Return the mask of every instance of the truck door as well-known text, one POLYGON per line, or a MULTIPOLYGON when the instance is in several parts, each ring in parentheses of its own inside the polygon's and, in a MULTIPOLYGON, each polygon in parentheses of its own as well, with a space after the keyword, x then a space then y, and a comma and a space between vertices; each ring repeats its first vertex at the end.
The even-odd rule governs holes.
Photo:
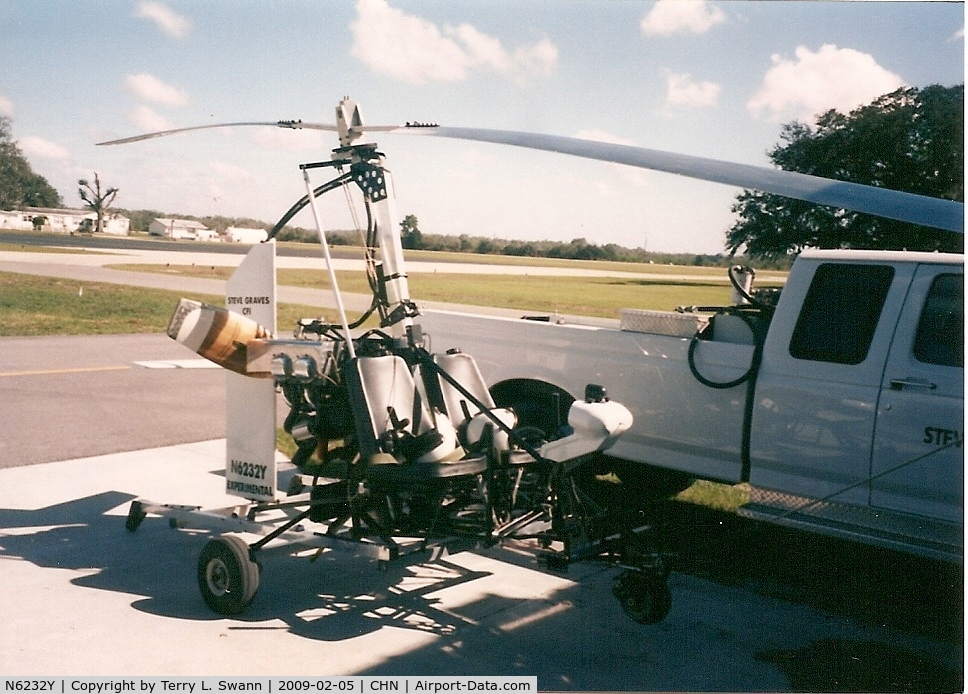
POLYGON ((868 482, 878 394, 891 340, 915 265, 868 262, 821 262, 799 259, 799 272, 791 274, 770 328, 758 382, 752 422, 750 483, 759 488, 806 498, 834 497, 836 503, 869 506, 868 482), (800 310, 782 310, 785 303, 800 310))
POLYGON ((918 265, 895 333, 882 382, 878 407, 872 464, 871 506, 914 514, 938 520, 961 523, 963 515, 964 331, 964 285, 963 268, 956 265, 918 265))

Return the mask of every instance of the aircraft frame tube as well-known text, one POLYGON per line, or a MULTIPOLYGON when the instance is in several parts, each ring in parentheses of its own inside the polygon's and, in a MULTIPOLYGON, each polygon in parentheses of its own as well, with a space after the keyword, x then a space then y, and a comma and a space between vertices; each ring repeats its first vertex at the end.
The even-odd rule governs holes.
POLYGON ((355 358, 355 351, 343 301, 338 285, 327 240, 321 224, 318 208, 307 169, 303 169, 303 177, 311 209, 326 263, 327 270, 334 293, 340 320, 343 329, 350 358, 355 358))
MULTIPOLYGON (((387 170, 380 167, 383 173, 387 192, 386 196, 373 202, 373 206, 379 237, 380 250, 386 284, 386 290, 391 314, 397 306, 409 303, 410 297, 401 238, 399 233, 394 205, 394 193, 391 176, 387 170)), ((392 332, 395 336, 403 336, 405 329, 413 323, 412 318, 406 317, 391 326, 392 332)))

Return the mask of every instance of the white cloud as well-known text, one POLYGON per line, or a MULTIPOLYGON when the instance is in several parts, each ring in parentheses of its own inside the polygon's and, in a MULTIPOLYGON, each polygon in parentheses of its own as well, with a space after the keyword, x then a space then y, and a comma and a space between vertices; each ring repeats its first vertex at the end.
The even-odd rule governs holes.
POLYGON ((374 71, 406 82, 419 83, 430 81, 454 81, 466 78, 469 60, 465 52, 451 39, 444 37, 436 25, 419 17, 406 15, 403 11, 391 8, 382 0, 360 0, 357 4, 357 19, 350 25, 355 39, 351 52, 374 71))
POLYGON ((514 61, 528 73, 541 76, 551 75, 557 65, 558 59, 558 50, 554 43, 546 38, 531 46, 519 48, 514 52, 514 61))
POLYGON ((411 84, 421 84, 434 81, 451 82, 467 79, 474 70, 489 70, 519 81, 528 75, 547 75, 554 70, 558 59, 557 47, 547 39, 509 52, 498 38, 486 34, 469 24, 439 26, 431 21, 389 6, 386 0, 357 0, 357 18, 350 24, 354 39, 352 54, 377 73, 411 84))
POLYGON ((185 37, 192 26, 189 19, 176 13, 164 4, 153 0, 144 0, 137 4, 134 13, 135 18, 147 19, 155 23, 158 28, 172 38, 180 39, 185 37))
MULTIPOLYGON (((38 136, 28 135, 18 139, 16 143, 23 154, 31 163, 34 170, 43 175, 54 188, 64 194, 64 191, 71 191, 79 178, 89 177, 91 173, 90 169, 79 165, 74 159, 70 151, 65 147, 57 143, 38 136)), ((70 195, 65 195, 65 199, 70 206, 70 195)))
POLYGON ((669 71, 666 75, 667 84, 666 107, 673 107, 704 108, 716 105, 721 91, 721 85, 708 81, 697 82, 692 79, 691 75, 682 73, 676 73, 669 71))
POLYGON ((138 73, 125 77, 125 87, 136 96, 142 100, 169 106, 178 107, 189 104, 189 98, 186 92, 180 88, 166 83, 149 73, 138 73))
POLYGON ((480 65, 489 67, 499 72, 507 72, 512 69, 513 61, 501 44, 500 40, 481 32, 471 25, 464 23, 452 29, 444 29, 447 33, 453 36, 461 45, 470 65, 480 65))
POLYGON ((147 132, 153 132, 172 129, 174 126, 165 118, 149 107, 142 105, 130 113, 128 117, 129 121, 142 131, 147 132))
POLYGON ((14 114, 14 110, 13 101, 0 92, 0 116, 12 117, 14 114))
POLYGON ((773 65, 767 72, 759 89, 747 104, 748 111, 756 117, 778 122, 791 118, 809 121, 826 110, 833 109, 846 113, 904 85, 902 78, 880 66, 871 55, 847 48, 826 44, 814 53, 804 46, 797 47, 793 60, 777 55, 772 56, 773 65))
POLYGON ((668 36, 685 33, 690 34, 703 34, 716 25, 726 21, 726 14, 717 7, 709 5, 705 0, 659 0, 650 11, 641 21, 640 26, 642 32, 647 36, 668 36))
POLYGON ((62 162, 66 162, 70 161, 71 156, 68 150, 62 146, 48 140, 35 136, 24 136, 17 141, 17 145, 26 157, 62 162))

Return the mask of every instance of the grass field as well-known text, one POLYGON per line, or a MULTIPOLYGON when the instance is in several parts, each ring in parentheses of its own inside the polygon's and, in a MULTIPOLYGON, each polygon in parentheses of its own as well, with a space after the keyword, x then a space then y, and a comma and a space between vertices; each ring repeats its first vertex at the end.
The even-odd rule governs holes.
MULTIPOLYGON (((411 294, 416 300, 435 301, 553 313, 602 317, 618 317, 618 309, 625 307, 656 310, 673 310, 682 305, 721 305, 729 302, 730 291, 723 269, 718 269, 718 277, 699 275, 693 280, 622 277, 578 277, 572 276, 473 274, 410 272, 408 277, 411 294)), ((226 280, 234 268, 225 266, 150 265, 125 264, 111 266, 117 269, 226 280)), ((281 269, 276 272, 279 285, 329 290, 331 285, 323 272, 281 269)), ((337 271, 337 281, 342 291, 354 293, 369 293, 364 274, 360 272, 337 271)))
MULTIPOLYGON (((558 258, 529 257, 419 250, 404 250, 406 261, 435 262, 489 265, 576 268, 637 273, 662 274, 691 274, 716 278, 725 278, 725 270, 721 267, 711 267, 594 260, 577 260, 558 258)), ((90 252, 82 249, 69 249, 56 246, 63 234, 45 232, 35 233, 16 231, 17 236, 32 235, 51 245, 32 245, 4 242, 6 231, 0 230, 0 251, 60 252, 79 253, 90 252)), ((171 241, 147 235, 144 231, 128 237, 111 237, 120 253, 124 253, 126 244, 136 242, 141 245, 147 242, 157 245, 157 250, 170 251, 171 241)), ((277 248, 281 251, 288 249, 304 251, 309 247, 318 251, 318 245, 292 242, 277 242, 277 248)), ((224 249, 225 244, 221 242, 192 242, 193 248, 202 253, 215 250, 224 249)), ((782 277, 787 273, 780 271, 758 271, 761 278, 782 277)), ((349 250, 344 246, 336 246, 333 253, 349 250)), ((358 249, 348 249, 359 257, 358 249)))
POLYGON ((87 253, 88 251, 81 249, 76 249, 60 247, 44 247, 30 246, 23 244, 8 243, 0 242, 0 251, 13 252, 39 252, 61 254, 70 254, 87 253))
MULTIPOLYGON (((418 300, 518 309, 524 311, 616 318, 621 307, 671 311, 679 306, 720 305, 729 302, 729 288, 722 268, 671 268, 663 266, 636 266, 648 268, 650 277, 594 277, 436 273, 416 272, 409 275, 411 295, 418 300), (652 274, 676 273, 677 278, 661 279, 652 274), (679 278, 686 272, 691 277, 687 282, 679 278)), ((0 273, 0 335, 82 334, 163 331, 171 311, 181 294, 102 283, 83 282, 0 273)), ((232 273, 232 266, 158 265, 118 264, 118 269, 225 280, 232 273)), ((277 272, 279 285, 329 290, 329 282, 323 272, 281 269, 277 272)), ((298 318, 312 316, 335 320, 335 312, 317 308, 282 304, 279 310, 278 326, 293 326, 298 318)), ((354 293, 370 293, 363 272, 341 271, 336 274, 341 290, 354 293)), ((627 266, 631 264, 547 260, 552 263, 582 267, 627 266)), ((221 305, 219 296, 188 296, 198 300, 221 305)))
MULTIPOLYGON (((86 335, 164 332, 179 299, 184 297, 216 305, 224 305, 224 297, 134 287, 107 283, 89 282, 13 273, 0 273, 0 336, 86 335)), ((335 311, 291 304, 281 304, 278 308, 278 322, 280 326, 294 326, 298 319, 306 317, 323 317, 329 320, 336 320, 335 311)))

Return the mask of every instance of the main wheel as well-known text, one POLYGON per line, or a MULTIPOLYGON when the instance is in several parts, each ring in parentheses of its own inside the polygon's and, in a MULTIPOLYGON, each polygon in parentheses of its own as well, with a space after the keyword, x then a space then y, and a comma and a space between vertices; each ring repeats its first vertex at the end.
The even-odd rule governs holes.
POLYGON ((199 558, 197 576, 200 589, 206 604, 215 612, 225 615, 239 615, 250 604, 258 589, 259 581, 259 566, 251 559, 248 545, 241 537, 234 535, 223 535, 208 541, 199 558))
POLYGON ((656 624, 666 617, 671 608, 672 601, 671 592, 664 578, 648 574, 641 571, 629 570, 622 573, 616 581, 613 591, 625 613, 634 621, 641 624, 656 624))

